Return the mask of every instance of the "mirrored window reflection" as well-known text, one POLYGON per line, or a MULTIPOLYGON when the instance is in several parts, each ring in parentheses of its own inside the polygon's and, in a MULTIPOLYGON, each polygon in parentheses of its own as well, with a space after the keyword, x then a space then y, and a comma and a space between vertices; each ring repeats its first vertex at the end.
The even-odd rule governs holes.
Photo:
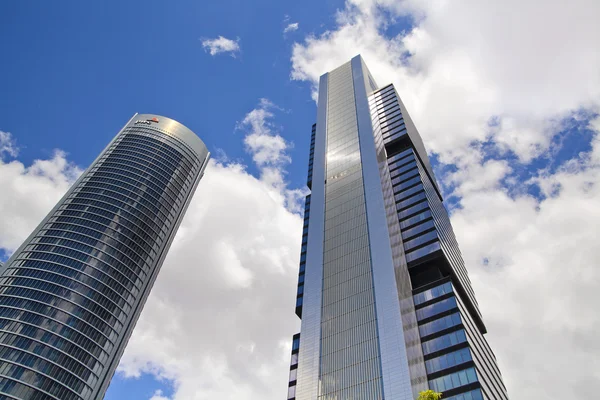
POLYGON ((430 380, 429 381, 430 388, 435 391, 441 392, 445 391, 469 384, 477 381, 477 376, 476 372, 474 368, 471 368, 460 371, 438 378, 430 380))

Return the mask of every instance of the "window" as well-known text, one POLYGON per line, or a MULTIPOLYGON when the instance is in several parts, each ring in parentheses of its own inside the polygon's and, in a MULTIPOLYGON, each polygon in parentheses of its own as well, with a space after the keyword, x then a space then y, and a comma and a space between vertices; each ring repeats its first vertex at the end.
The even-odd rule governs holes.
POLYGON ((416 250, 410 253, 406 254, 406 258, 407 262, 411 262, 441 249, 440 243, 439 242, 435 242, 431 244, 416 250))
POLYGON ((445 311, 458 307, 455 296, 445 299, 431 305, 426 306, 422 308, 416 310, 416 314, 419 321, 436 315, 445 311))
POLYGON ((474 368, 471 368, 457 372, 438 378, 430 380, 429 383, 430 388, 435 391, 445 391, 469 384, 477 381, 477 375, 474 368))
POLYGON ((462 322, 461 318, 459 312, 452 314, 430 322, 424 324, 419 326, 420 337, 424 337, 435 333, 461 324, 462 322))
POLYGON ((443 400, 484 400, 482 393, 480 389, 476 389, 478 390, 471 391, 446 398, 443 400))
POLYGON ((415 305, 417 305, 433 299, 441 296, 448 293, 453 293, 452 285, 451 282, 447 282, 442 285, 435 287, 414 295, 414 299, 415 305))
POLYGON ((460 330, 422 343, 423 351, 424 355, 430 354, 443 349, 462 343, 466 342, 466 335, 464 330, 460 330))
POLYGON ((471 352, 470 352, 469 348, 464 348, 454 352, 443 355, 426 361, 426 369, 428 374, 443 370, 472 360, 471 352))

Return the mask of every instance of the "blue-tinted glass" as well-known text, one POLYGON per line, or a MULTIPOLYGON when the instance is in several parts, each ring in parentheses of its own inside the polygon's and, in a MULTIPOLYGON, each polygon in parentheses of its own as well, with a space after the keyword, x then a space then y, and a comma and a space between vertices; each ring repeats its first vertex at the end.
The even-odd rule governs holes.
POLYGON ((419 293, 414 295, 414 299, 415 305, 417 305, 441 296, 448 293, 453 293, 453 290, 451 282, 447 282, 443 284, 419 293))
POLYGON ((429 242, 438 238, 438 235, 436 231, 431 231, 408 241, 404 242, 404 247, 407 252, 413 248, 421 245, 425 243, 429 242))
POLYGON ((409 208, 398 213, 398 217, 401 219, 405 218, 418 212, 422 210, 430 208, 429 207, 429 205, 427 201, 423 201, 409 208))
POLYGON ((432 334, 458 325, 462 323, 462 321, 459 313, 455 313, 424 324, 419 326, 419 330, 421 337, 424 337, 432 334))
POLYGON ((414 225, 421 221, 431 218, 432 215, 430 210, 427 210, 417 215, 404 220, 400 222, 400 225, 401 229, 414 225))
POLYGON ((424 247, 418 249, 410 253, 406 254, 406 258, 407 262, 411 262, 441 249, 439 241, 431 244, 424 247))
POLYGON ((407 198, 407 199, 397 203, 396 206, 397 210, 400 210, 420 201, 426 199, 426 194, 424 191, 414 196, 407 198))
POLYGON ((400 201, 420 191, 424 190, 423 184, 419 184, 415 186, 401 192, 399 187, 395 187, 394 189, 394 193, 395 193, 394 197, 396 201, 400 201))
POLYGON ((459 365, 472 360, 471 352, 470 352, 469 348, 463 348, 456 351, 446 354, 440 356, 426 361, 426 365, 427 373, 429 374, 459 365))
POLYGON ((416 310, 417 319, 420 320, 431 317, 438 314, 448 310, 453 309, 458 307, 455 297, 451 297, 432 304, 416 310))
POLYGON ((422 343, 423 351, 424 355, 430 354, 455 345, 466 342, 466 335, 464 330, 459 330, 422 343))
POLYGON ((427 230, 436 228, 433 220, 428 220, 412 228, 408 229, 402 231, 402 237, 403 239, 407 239, 427 230))
POLYGON ((445 398, 443 399, 446 400, 484 400, 483 395, 480 389, 476 389, 478 390, 471 391, 453 396, 445 398))
POLYGON ((397 160, 399 160, 409 155, 413 154, 413 152, 412 148, 410 148, 408 149, 403 151, 399 153, 388 158, 388 164, 397 160))
POLYGON ((459 371, 445 376, 430 380, 429 381, 430 388, 435 391, 441 392, 445 391, 469 384, 477 381, 477 376, 474 368, 470 368, 465 370, 459 371))

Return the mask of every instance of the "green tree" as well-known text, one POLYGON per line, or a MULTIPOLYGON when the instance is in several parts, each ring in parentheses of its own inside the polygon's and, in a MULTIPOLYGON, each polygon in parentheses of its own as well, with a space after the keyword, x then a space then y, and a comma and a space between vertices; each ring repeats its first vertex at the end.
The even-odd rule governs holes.
POLYGON ((436 392, 432 390, 426 390, 428 391, 423 391, 419 393, 417 400, 440 400, 442 397, 442 393, 436 392))

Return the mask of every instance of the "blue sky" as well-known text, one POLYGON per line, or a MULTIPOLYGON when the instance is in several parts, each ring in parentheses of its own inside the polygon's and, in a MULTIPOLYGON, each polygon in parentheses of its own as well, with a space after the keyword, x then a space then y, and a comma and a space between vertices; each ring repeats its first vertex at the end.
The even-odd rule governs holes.
POLYGON ((178 120, 200 135, 219 162, 209 166, 128 346, 105 399, 179 400, 196 399, 276 400, 285 396, 290 339, 299 327, 293 311, 301 222, 294 204, 302 195, 306 175, 311 126, 315 121, 314 91, 318 76, 361 53, 378 84, 394 83, 432 156, 452 214, 452 223, 489 331, 487 337, 498 359, 511 399, 593 397, 600 389, 600 351, 596 346, 600 317, 588 304, 598 304, 600 200, 600 56, 598 49, 600 3, 595 0, 576 0, 565 7, 561 0, 516 0, 425 2, 420 0, 196 1, 113 1, 3 2, 0 6, 0 166, 0 208, 0 259, 6 259, 64 192, 80 169, 86 167, 135 112, 160 114, 178 120), (240 50, 211 55, 202 43, 223 37, 240 50), (260 136, 265 144, 253 147, 248 144, 260 136), (298 29, 283 33, 290 23, 298 23, 298 29))
POLYGON ((72 2, 56 3, 37 2, 36 6, 19 2, 4 3, 0 17, 0 44, 3 54, 0 92, 11 95, 1 97, 0 116, 3 130, 15 133, 21 149, 20 157, 26 164, 37 157, 48 156, 56 147, 66 151, 73 162, 86 167, 134 112, 158 113, 179 120, 199 134, 211 150, 222 149, 232 158, 245 158, 245 153, 235 124, 263 98, 268 98, 285 111, 278 113, 278 122, 284 129, 283 136, 295 143, 290 155, 295 160, 288 179, 297 186, 302 182, 311 126, 316 112, 309 85, 289 80, 291 41, 301 39, 301 32, 320 30, 322 25, 331 24, 333 11, 343 3, 330 1, 294 2, 248 1, 181 1, 174 5, 159 1, 118 2, 72 2), (221 36, 240 41, 241 51, 235 58, 223 53, 213 57, 203 49, 201 39, 221 36), (286 14, 294 22, 299 22, 300 30, 283 35, 286 14))

